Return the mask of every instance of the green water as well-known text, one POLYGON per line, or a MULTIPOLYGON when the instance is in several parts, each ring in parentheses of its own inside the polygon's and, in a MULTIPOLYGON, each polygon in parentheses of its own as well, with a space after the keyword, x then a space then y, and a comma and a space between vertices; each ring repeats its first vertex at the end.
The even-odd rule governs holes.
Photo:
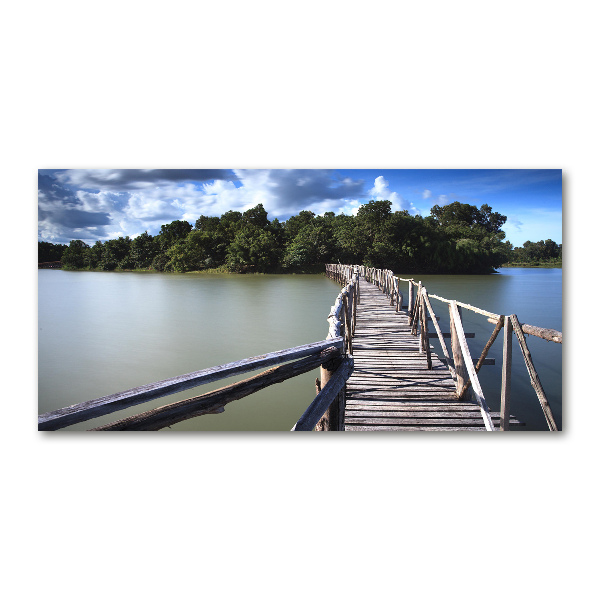
MULTIPOLYGON (((325 339, 328 329, 327 316, 340 287, 323 276, 213 275, 143 273, 106 273, 39 270, 39 362, 39 409, 41 413, 167 378, 265 353, 325 339)), ((315 396, 316 370, 227 405, 224 413, 193 418, 173 426, 171 430, 290 430, 315 396)), ((176 394, 66 428, 70 430, 84 430, 153 408, 227 385, 251 375, 246 374, 176 394)))
MULTIPOLYGON (((323 339, 327 336, 327 316, 340 286, 320 275, 212 275, 144 273, 107 273, 42 270, 38 272, 38 359, 39 414, 177 375, 323 339)), ((521 322, 562 330, 562 271, 558 269, 510 269, 488 276, 417 276, 432 294, 460 300, 500 314, 516 313, 521 322)), ((206 431, 248 431, 289 430, 314 397, 316 370, 227 405, 224 413, 199 417, 174 425, 171 430, 206 431)), ((529 336, 527 341, 559 427, 562 422, 562 346, 529 336)), ((527 429, 548 429, 515 342, 512 413, 527 422, 527 429)), ((67 428, 71 430, 84 430, 226 385, 250 375, 246 374, 159 399, 67 428)), ((499 408, 502 350, 500 338, 488 356, 496 358, 496 367, 484 366, 480 373, 484 393, 492 411, 499 408)), ((494 327, 484 318, 464 310, 465 330, 476 332, 476 338, 468 341, 473 355, 478 356, 494 327)), ((443 331, 448 331, 448 306, 434 301, 434 309, 441 318, 443 331)), ((432 343, 439 353, 438 341, 432 343)))

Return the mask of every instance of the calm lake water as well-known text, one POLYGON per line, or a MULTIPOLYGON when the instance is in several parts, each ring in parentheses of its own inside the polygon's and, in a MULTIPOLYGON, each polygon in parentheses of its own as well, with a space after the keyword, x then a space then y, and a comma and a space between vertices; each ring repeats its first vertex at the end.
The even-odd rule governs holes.
MULTIPOLYGON (((40 270, 38 274, 38 372, 39 412, 42 413, 170 377, 264 353, 324 339, 328 332, 327 316, 340 287, 323 276, 303 275, 214 275, 143 273, 107 273, 40 270)), ((522 323, 562 330, 562 271, 558 269, 501 269, 499 274, 484 276, 411 276, 425 285, 429 292, 475 305, 500 314, 516 313, 522 323)), ((204 431, 246 431, 289 430, 314 397, 316 370, 227 405, 224 413, 194 418, 173 426, 171 430, 204 431)), ((562 428, 562 345, 527 336, 527 343, 558 424, 562 428)), ((528 423, 527 429, 547 429, 541 408, 531 386, 515 338, 513 346, 513 386, 511 412, 528 423)), ((246 374, 162 398, 65 429, 83 430, 214 389, 250 376, 246 374)), ((496 359, 496 366, 484 366, 479 374, 490 409, 499 410, 502 348, 500 336, 488 355, 496 359)), ((466 330, 477 334, 469 343, 472 355, 478 356, 494 328, 485 318, 463 309, 466 330)), ((442 329, 448 331, 448 310, 446 305, 433 300, 434 311, 441 317, 442 329)), ((441 353, 436 339, 432 342, 437 352, 441 353)))

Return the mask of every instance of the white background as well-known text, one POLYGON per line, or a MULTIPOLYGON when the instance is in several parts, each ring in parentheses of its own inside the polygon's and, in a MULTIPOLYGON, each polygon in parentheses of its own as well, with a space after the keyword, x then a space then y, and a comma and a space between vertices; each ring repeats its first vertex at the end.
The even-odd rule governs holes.
POLYGON ((142 3, 108 2, 21 2, 2 10, 2 143, 4 230, 1 238, 5 272, 3 357, 4 403, 2 520, 6 597, 75 598, 338 598, 437 598, 449 595, 465 598, 589 597, 594 595, 593 561, 597 536, 597 391, 585 378, 595 368, 593 286, 585 261, 595 270, 594 241, 597 237, 598 108, 596 16, 584 2, 452 2, 405 3, 303 2, 142 3), (37 364, 36 181, 38 168, 562 168, 564 177, 565 315, 564 431, 558 434, 461 435, 123 434, 43 434, 36 431, 37 364))

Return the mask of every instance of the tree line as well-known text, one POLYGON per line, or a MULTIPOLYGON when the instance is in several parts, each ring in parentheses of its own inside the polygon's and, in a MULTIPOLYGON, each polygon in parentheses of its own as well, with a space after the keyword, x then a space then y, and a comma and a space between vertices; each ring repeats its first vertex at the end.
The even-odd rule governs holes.
POLYGON ((548 240, 535 242, 527 241, 520 247, 513 248, 508 264, 511 266, 525 265, 526 266, 562 266, 562 244, 558 244, 550 239, 546 239, 548 240))
MULTIPOLYGON (((39 262, 61 260, 64 269, 114 270, 147 270, 181 272, 215 269, 231 272, 298 273, 321 272, 325 263, 337 262, 387 268, 399 273, 488 273, 517 257, 522 262, 535 255, 530 241, 521 248, 513 248, 501 228, 507 219, 485 204, 479 207, 457 202, 432 208, 430 216, 411 215, 406 211, 392 212, 390 200, 373 200, 361 206, 355 216, 326 212, 322 217, 305 210, 283 222, 275 218, 270 221, 262 203, 244 212, 229 211, 218 217, 200 216, 193 227, 189 222, 177 220, 161 226, 160 232, 154 236, 146 232, 132 239, 128 236, 88 245, 81 240, 72 240, 68 246, 39 241, 39 262)), ((544 251, 553 253, 547 240, 544 244, 544 251)))

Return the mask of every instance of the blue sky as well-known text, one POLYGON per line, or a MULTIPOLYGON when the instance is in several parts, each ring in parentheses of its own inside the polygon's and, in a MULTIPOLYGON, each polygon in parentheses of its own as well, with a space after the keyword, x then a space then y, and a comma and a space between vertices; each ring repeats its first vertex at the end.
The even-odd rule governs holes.
POLYGON ((391 200, 393 210, 407 210, 412 214, 429 215, 433 204, 444 205, 455 201, 480 206, 485 203, 508 218, 504 228, 506 238, 516 246, 549 238, 562 244, 562 170, 510 170, 324 169, 41 169, 39 173, 38 196, 38 239, 58 243, 67 243, 73 239, 81 239, 88 243, 127 235, 134 237, 145 231, 155 235, 163 224, 182 218, 193 224, 199 215, 218 216, 229 210, 244 211, 262 202, 271 219, 276 217, 283 221, 302 210, 310 210, 317 214, 327 212, 356 214, 360 205, 372 199, 391 200))

